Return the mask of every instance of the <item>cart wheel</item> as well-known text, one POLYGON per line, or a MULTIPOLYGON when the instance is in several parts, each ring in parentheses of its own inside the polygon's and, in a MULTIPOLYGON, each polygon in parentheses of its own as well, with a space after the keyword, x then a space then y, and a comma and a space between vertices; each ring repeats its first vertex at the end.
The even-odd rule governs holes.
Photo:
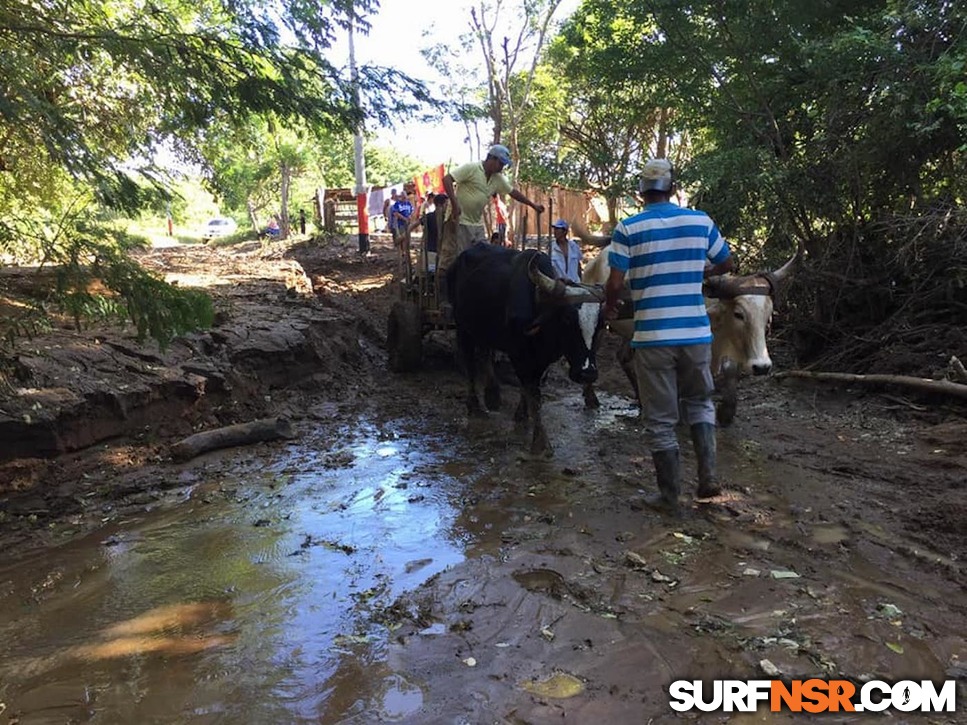
POLYGON ((422 359, 422 347, 423 329, 422 312, 417 305, 407 302, 397 302, 391 309, 388 321, 387 338, 387 345, 389 365, 394 372, 409 372, 418 368, 422 359))

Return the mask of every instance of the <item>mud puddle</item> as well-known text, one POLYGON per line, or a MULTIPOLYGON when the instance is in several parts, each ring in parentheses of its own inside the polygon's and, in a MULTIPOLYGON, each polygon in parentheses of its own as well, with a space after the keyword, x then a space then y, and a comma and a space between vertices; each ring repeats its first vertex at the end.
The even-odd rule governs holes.
POLYGON ((397 596, 463 559, 467 534, 455 525, 463 485, 456 478, 461 468, 444 465, 442 441, 408 437, 393 428, 358 420, 322 453, 295 445, 262 469, 245 474, 215 473, 184 493, 182 503, 111 525, 93 536, 0 568, 0 722, 41 723, 86 722, 283 722, 335 720, 356 705, 393 719, 420 706, 421 692, 402 677, 379 669, 387 633, 380 614, 397 596))
MULTIPOLYGON (((358 419, 329 440, 291 446, 260 465, 246 454, 189 472, 195 484, 173 494, 174 506, 159 500, 121 521, 110 520, 96 533, 0 566, 0 723, 125 722, 322 722, 407 720, 425 706, 426 683, 387 664, 387 646, 403 620, 420 619, 420 610, 394 609, 395 603, 435 575, 466 560, 493 561, 507 547, 542 536, 558 519, 567 525, 573 493, 604 481, 592 465, 597 458, 588 441, 560 441, 577 409, 573 401, 550 401, 547 426, 556 432, 560 450, 554 460, 532 460, 522 452, 528 436, 513 426, 507 413, 468 423, 460 409, 452 412, 456 437, 425 432, 426 426, 413 419, 393 424, 358 419)), ((443 623, 427 620, 419 633, 428 638, 447 634, 443 623)), ((627 408, 621 405, 601 413, 596 426, 627 408)))
MULTIPOLYGON (((392 391, 398 410, 422 410, 426 420, 401 415, 392 423, 361 419, 323 440, 293 445, 261 467, 230 460, 198 481, 178 506, 130 519, 85 540, 0 569, 0 635, 6 645, 0 669, 0 701, 20 723, 102 722, 289 723, 614 722, 671 721, 666 686, 675 679, 763 677, 766 663, 787 678, 943 679, 967 659, 964 625, 967 601, 950 565, 892 530, 876 508, 864 507, 822 445, 796 456, 779 456, 760 432, 742 423, 720 434, 720 470, 731 491, 710 504, 690 503, 684 520, 671 521, 642 506, 641 495, 653 486, 652 466, 633 410, 624 398, 602 395, 603 409, 588 412, 573 388, 548 385, 544 420, 556 454, 550 461, 526 456, 527 431, 512 425, 513 392, 501 412, 468 423, 462 405, 462 387, 443 376, 440 395, 428 402, 419 376, 392 391)), ((693 491, 695 462, 682 435, 686 495, 693 491)))

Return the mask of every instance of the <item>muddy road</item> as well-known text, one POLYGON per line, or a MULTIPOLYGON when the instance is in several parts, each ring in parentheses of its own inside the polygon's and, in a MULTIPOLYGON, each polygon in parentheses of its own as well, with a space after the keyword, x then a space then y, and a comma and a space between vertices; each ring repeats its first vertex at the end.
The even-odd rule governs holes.
MULTIPOLYGON (((294 384, 274 367, 264 386, 235 384, 231 417, 224 403, 156 417, 154 435, 117 437, 53 458, 25 458, 6 463, 0 588, 0 723, 128 722, 519 723, 639 723, 678 720, 668 705, 667 686, 673 679, 760 677, 774 668, 787 677, 960 680, 967 675, 967 598, 963 569, 967 548, 967 422, 955 408, 767 379, 743 381, 736 424, 719 434, 721 474, 730 491, 712 503, 691 505, 681 521, 668 520, 641 505, 654 477, 623 376, 604 351, 601 410, 585 411, 580 389, 553 367, 546 385, 546 424, 556 455, 548 461, 525 456, 529 436, 511 422, 517 391, 505 389, 504 410, 483 420, 466 420, 463 382, 444 335, 429 338, 424 370, 404 377, 387 372, 379 347, 389 303, 393 251, 378 243, 376 259, 358 261, 347 247, 287 254, 284 275, 232 285, 228 317, 252 318, 251 306, 308 304, 286 291, 308 283, 314 304, 358 323, 327 322, 329 356, 294 384), (181 464, 165 454, 176 437, 198 428, 264 414, 287 414, 299 434, 295 440, 213 452, 181 464)), ((186 274, 189 262, 165 256, 169 274, 186 274)), ((683 435, 686 479, 694 484, 694 459, 683 435)))

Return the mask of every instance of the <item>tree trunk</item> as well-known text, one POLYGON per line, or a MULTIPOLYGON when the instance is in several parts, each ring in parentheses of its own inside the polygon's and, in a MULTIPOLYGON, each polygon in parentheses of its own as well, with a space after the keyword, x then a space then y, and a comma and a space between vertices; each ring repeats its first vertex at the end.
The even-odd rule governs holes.
POLYGON ((314 202, 314 219, 320 226, 324 226, 324 213, 325 187, 317 187, 314 202))
MULTIPOLYGON (((501 7, 500 1, 493 7, 481 0, 477 6, 471 9, 471 23, 483 53, 488 78, 488 113, 494 124, 493 143, 500 143, 506 129, 516 153, 517 133, 528 104, 533 81, 546 39, 552 16, 562 0, 547 0, 534 4, 524 3, 520 9, 523 13, 522 26, 514 40, 505 36, 501 44, 502 56, 498 64, 494 44, 494 32, 498 25, 501 7), (525 80, 521 98, 515 99, 511 94, 511 80, 518 72, 515 67, 525 45, 534 54, 529 69, 521 72, 525 80), (492 19, 488 20, 487 13, 493 11, 492 19)), ((521 159, 515 153, 515 176, 521 159)))
MULTIPOLYGON (((496 21, 496 17, 489 26, 486 15, 490 7, 481 1, 478 7, 471 8, 472 27, 475 31, 484 57, 488 81, 488 113, 494 124, 493 143, 499 143, 503 128, 503 89, 500 83, 493 46, 493 31, 496 21)), ((499 13, 499 4, 497 11, 499 13)))
POLYGON ((171 456, 178 461, 185 461, 211 450, 285 438, 295 437, 290 422, 283 417, 257 420, 198 433, 174 444, 171 449, 171 456))
POLYGON ((656 158, 667 158, 668 142, 668 118, 669 112, 667 108, 660 108, 659 114, 657 134, 656 158))
POLYGON ((246 204, 250 223, 257 234, 261 232, 257 214, 255 207, 250 198, 246 200, 246 204))
POLYGON ((289 204, 289 195, 292 176, 292 172, 291 168, 287 162, 283 161, 280 165, 281 179, 281 189, 280 193, 281 199, 281 214, 280 219, 281 239, 288 239, 290 231, 290 226, 288 210, 289 204))

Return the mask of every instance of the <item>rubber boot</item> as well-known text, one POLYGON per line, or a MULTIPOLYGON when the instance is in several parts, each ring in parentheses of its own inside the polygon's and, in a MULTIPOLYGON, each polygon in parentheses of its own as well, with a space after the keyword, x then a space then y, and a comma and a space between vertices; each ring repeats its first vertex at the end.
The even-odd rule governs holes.
POLYGON ((656 476, 659 492, 646 497, 645 504, 676 517, 680 516, 679 503, 678 499, 680 491, 681 468, 678 448, 653 452, 652 456, 656 472, 656 476))
POLYGON ((716 427, 709 423, 699 423, 691 425, 691 435, 698 465, 698 487, 696 493, 697 498, 709 498, 721 494, 721 488, 716 477, 716 427))

